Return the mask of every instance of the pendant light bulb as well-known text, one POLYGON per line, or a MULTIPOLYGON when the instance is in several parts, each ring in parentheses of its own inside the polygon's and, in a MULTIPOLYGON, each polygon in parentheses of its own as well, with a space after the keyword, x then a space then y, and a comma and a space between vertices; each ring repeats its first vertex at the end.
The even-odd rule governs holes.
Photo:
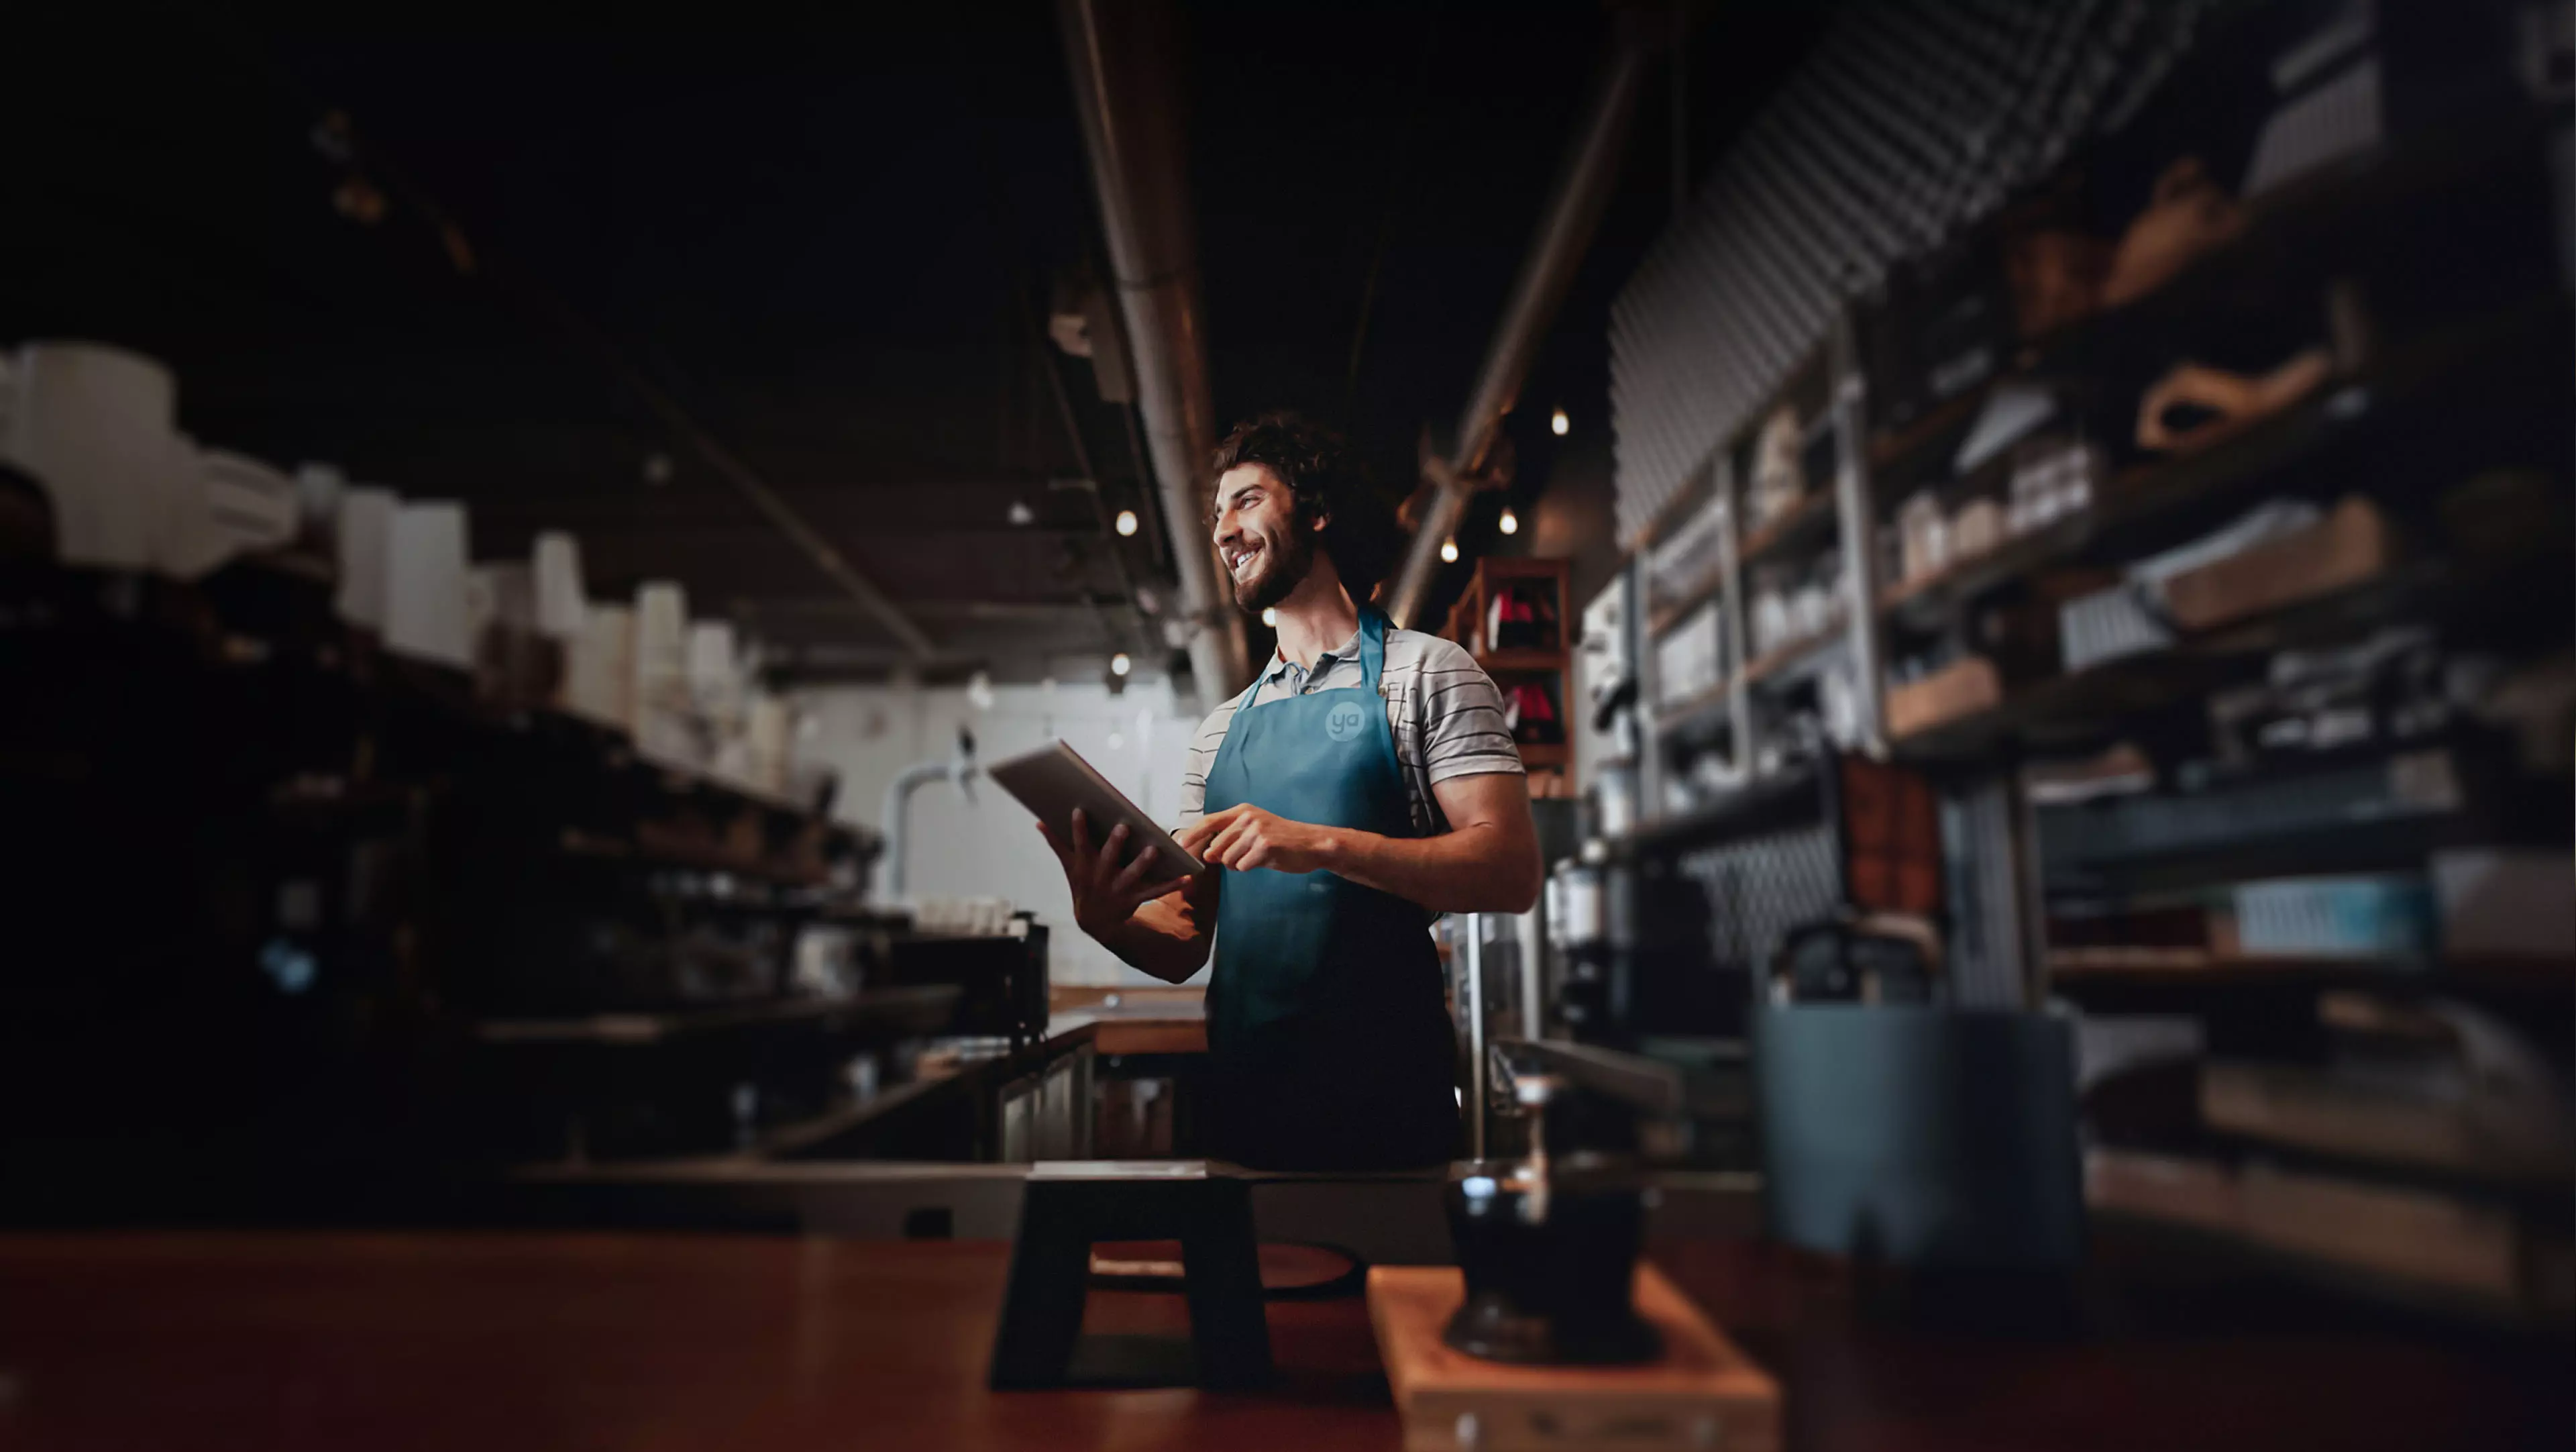
POLYGON ((1505 535, 1513 535, 1517 533, 1519 524, 1516 513, 1507 505, 1501 512, 1498 522, 1499 531, 1505 535))
POLYGON ((1277 624, 1277 612, 1275 607, 1266 607, 1261 611, 1260 620, 1265 627, 1275 628, 1277 624))
POLYGON ((1132 668, 1132 662, 1128 654, 1122 651, 1113 655, 1110 662, 1110 669, 1113 674, 1120 677, 1128 676, 1132 668))
POLYGON ((1459 549, 1453 536, 1444 538, 1440 552, 1443 563, 1455 563, 1459 557, 1459 549))
POLYGON ((1115 519, 1115 530, 1120 537, 1131 537, 1136 534, 1139 527, 1139 518, 1133 509, 1121 509, 1115 519))
POLYGON ((1566 436, 1570 430, 1570 420, 1566 411, 1561 407, 1553 412, 1550 423, 1552 434, 1561 437, 1566 436))

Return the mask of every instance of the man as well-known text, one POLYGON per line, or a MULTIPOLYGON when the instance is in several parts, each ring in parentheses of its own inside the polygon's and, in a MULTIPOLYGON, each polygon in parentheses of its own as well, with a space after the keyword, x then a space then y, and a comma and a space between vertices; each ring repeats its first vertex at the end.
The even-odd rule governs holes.
POLYGON ((1123 868, 1125 828, 1096 844, 1078 815, 1059 851, 1080 927, 1134 967, 1177 984, 1215 957, 1209 992, 1211 1148, 1222 1159, 1275 1168, 1387 1168, 1443 1162, 1455 1147, 1454 1044, 1430 922, 1442 912, 1526 912, 1539 893, 1541 870, 1523 773, 1494 683, 1459 645, 1392 626, 1367 600, 1394 552, 1395 528, 1339 436, 1291 414, 1269 414, 1236 427, 1217 450, 1214 534, 1239 609, 1274 610, 1279 648, 1250 689, 1208 716, 1191 747, 1178 842, 1211 870, 1181 878, 1143 854, 1123 868))

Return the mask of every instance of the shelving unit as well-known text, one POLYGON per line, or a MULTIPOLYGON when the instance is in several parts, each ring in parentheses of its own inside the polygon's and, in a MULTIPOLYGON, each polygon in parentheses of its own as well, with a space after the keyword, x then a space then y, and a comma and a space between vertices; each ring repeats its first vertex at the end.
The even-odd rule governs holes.
MULTIPOLYGON (((2488 1013, 2566 1079, 2576 1015, 2576 945, 2515 955, 2430 942, 2376 955, 2208 944, 2116 939, 2130 921, 2187 922, 2196 903, 2235 905, 2237 888, 2335 875, 2431 886, 2438 853, 2564 863, 2570 850, 2565 729, 2477 694, 2509 679, 2536 693, 2566 689, 2576 592, 2568 562, 2576 483, 2565 410, 2576 389, 2576 317, 2545 194, 2571 125, 2564 99, 2537 103, 2502 79, 2414 126, 2247 203, 2241 227, 2126 304, 2020 339, 2005 303, 1987 376, 1946 392, 1881 386, 1888 330, 1920 323, 1902 287, 1847 307, 1820 346, 1626 545, 1647 716, 1642 817, 1613 850, 1756 880, 1813 855, 1798 827, 1832 811, 1798 766, 1778 772, 1783 737, 1766 704, 1829 671, 1845 673, 1865 718, 1849 745, 1928 781, 1942 803, 1953 1002, 2192 1019, 2216 1061, 2289 1065, 2331 1084, 2338 1056, 2393 1052, 2328 1013, 2364 1001, 2423 1016, 2456 1001, 2488 1013), (2211 835, 2125 861, 2071 863, 2057 830, 2070 813, 2124 811, 2125 796, 2082 807, 2042 800, 2037 784, 2117 745, 2144 765, 2147 803, 2227 802, 2237 787, 2338 793, 2321 767, 2352 753, 2390 768, 2441 752, 2461 800, 2424 820, 2362 814, 2282 835, 2250 806, 2211 835), (1922 490, 1946 521, 2009 482, 2010 442, 1962 472, 1952 452, 2010 385, 2046 387, 2055 412, 2026 437, 2095 452, 2087 503, 1906 579, 1892 543, 1901 503, 1922 490), (2332 366, 2304 396, 2160 455, 2133 441, 2141 398, 2156 379, 2210 347, 2322 349, 2332 366), (2322 522, 2157 585, 2157 637, 2121 653, 2067 653, 2059 606, 2118 586, 2132 563, 2202 539, 2276 497, 2316 505, 2322 522), (1748 652, 1752 569, 1810 558, 1830 540, 1844 552, 1835 630, 1748 652), (1748 529, 1743 500, 1752 440, 1782 401, 1797 409, 1805 449, 1837 456, 1778 517, 1748 529), (1720 657, 1712 679, 1656 690, 1657 643, 1711 624, 1720 657), (2369 645, 2408 662, 2370 666, 2369 645)), ((2525 1197, 2498 1181, 2209 1125, 2163 1142, 2117 1122, 2095 1126, 2107 1147, 2190 1159, 2235 1197, 2236 1176, 2287 1165, 2275 1205, 2347 1195, 2356 1224, 2436 1223, 2453 1210, 2528 1266, 2576 1261, 2563 1197, 2525 1197)), ((2308 1243, 2273 1223, 2221 1232, 2353 1284, 2409 1280, 2387 1236, 2372 1245, 2308 1243)), ((2516 1315, 2565 1292, 2489 1279, 2478 1294, 2516 1315)), ((2001 218, 1948 255, 2001 246, 2001 218)))
POLYGON ((1465 647, 1507 693, 1518 685, 1534 683, 1545 689, 1560 732, 1558 741, 1523 740, 1515 742, 1524 765, 1532 774, 1533 795, 1563 795, 1565 776, 1571 766, 1572 711, 1578 707, 1572 689, 1570 638, 1575 627, 1567 587, 1569 565, 1566 560, 1488 556, 1479 559, 1468 585, 1452 607, 1439 633, 1442 637, 1465 647), (1491 605, 1508 592, 1540 593, 1544 604, 1541 634, 1553 636, 1550 642, 1504 646, 1488 638, 1491 605))
POLYGON ((1838 325, 1831 336, 1784 380, 1767 407, 1714 454, 1691 487, 1683 489, 1630 544, 1630 587, 1643 601, 1642 698, 1650 703, 1644 794, 1651 823, 1704 754, 1715 753, 1717 778, 1748 782, 1793 761, 1798 750, 1784 739, 1776 695, 1814 684, 1822 672, 1840 672, 1861 705, 1845 748, 1869 749, 1876 745, 1875 646, 1867 604, 1876 594, 1869 551, 1854 547, 1867 475, 1857 462, 1863 399, 1848 325, 1838 325), (1817 565, 1828 548, 1839 550, 1839 565, 1821 586, 1834 601, 1825 629, 1754 650, 1755 571, 1817 565), (1796 418, 1798 495, 1759 523, 1745 529, 1760 438, 1773 413, 1785 408, 1796 418), (1714 606, 1714 677, 1666 700, 1658 649, 1714 606), (1659 560, 1695 533, 1707 536, 1710 562, 1677 587, 1659 560))
POLYGON ((0 581, 9 715, 0 768, 24 841, 11 873, 24 893, 17 938, 29 985, 20 1008, 56 1033, 13 1051, 30 1072, 59 1060, 134 1086, 78 1110, 157 1178, 189 1179, 217 1198, 271 1151, 311 1167, 301 1192, 328 1198, 356 1167, 403 1179, 506 1156, 538 1104, 685 1104, 691 1136, 715 1124, 739 1084, 820 1104, 851 1054, 944 1026, 958 990, 809 993, 791 982, 796 932, 837 901, 855 899, 877 841, 820 810, 646 758, 624 735, 572 715, 482 700, 465 672, 393 655, 333 613, 331 573, 289 557, 241 559, 196 584, 47 566, 15 568, 0 581), (171 1084, 234 1085, 199 1104, 171 1084), (274 1137, 251 1155, 245 1124, 274 1137), (245 1077, 216 1054, 261 1064, 245 1077), (71 965, 115 963, 106 979, 71 965))

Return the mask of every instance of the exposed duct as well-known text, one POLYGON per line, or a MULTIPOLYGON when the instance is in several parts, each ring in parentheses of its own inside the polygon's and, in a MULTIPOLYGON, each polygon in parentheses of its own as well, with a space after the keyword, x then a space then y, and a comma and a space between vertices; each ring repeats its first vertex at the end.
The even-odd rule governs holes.
POLYGON ((1215 444, 1213 406, 1207 380, 1194 230, 1187 204, 1172 13, 1166 0, 1059 0, 1058 16, 1127 342, 1151 465, 1169 532, 1189 655, 1199 693, 1211 701, 1238 690, 1251 679, 1242 621, 1233 608, 1207 529, 1208 494, 1203 477, 1215 444))
POLYGON ((1624 10, 1616 15, 1613 41, 1586 115, 1575 135, 1485 355, 1448 457, 1425 469, 1435 488, 1388 598, 1391 619, 1408 627, 1424 602, 1440 564, 1440 545, 1453 534, 1506 414, 1513 408, 1541 341, 1554 320, 1616 182, 1653 47, 1650 15, 1624 10))

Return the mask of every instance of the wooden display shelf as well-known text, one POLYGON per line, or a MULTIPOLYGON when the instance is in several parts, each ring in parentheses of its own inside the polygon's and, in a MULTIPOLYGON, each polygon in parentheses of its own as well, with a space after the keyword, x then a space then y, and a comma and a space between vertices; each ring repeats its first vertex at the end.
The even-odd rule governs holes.
POLYGON ((2158 286, 2118 306, 2102 308, 2021 343, 2009 365, 1902 426, 1873 435, 1866 449, 1871 470, 1884 472, 1912 459, 1922 448, 1968 428, 1996 387, 2080 369, 2082 363, 2145 341, 2158 346, 2175 318, 2198 316, 2259 269, 2305 279, 2310 243, 2331 229, 2355 225, 2375 211, 2395 211, 2419 204, 2427 191, 2455 189, 2477 168, 2510 164, 2549 122, 2515 97, 2493 97, 2485 114, 2385 143, 2322 166, 2249 203, 2237 234, 2195 256, 2158 286))
POLYGON ((2510 619, 2543 603, 2555 610, 2569 588, 2562 566, 2536 558, 2490 563, 2473 572, 2440 558, 2406 560, 2361 581, 2276 609, 2238 618, 2167 647, 2107 661, 2083 671, 2047 677, 2007 694, 1993 707, 1927 723, 1907 732, 1891 731, 1891 746, 1916 759, 1950 759, 1973 755, 2009 743, 2066 745, 2101 733, 2089 729, 2203 694, 2226 680, 2231 664, 2279 650, 2349 638, 2356 629, 2414 618, 2468 622, 2510 619))
POLYGON ((2514 1015, 2537 1013, 2554 1019, 2576 1008, 2576 959, 2439 954, 2401 958, 2192 956, 2176 950, 2057 949, 2047 955, 2049 989, 2098 1012, 2208 1011, 2215 1006, 2310 998, 2337 990, 2355 990, 2406 1001, 2429 997, 2457 998, 2514 1015))
POLYGON ((2197 1106, 2206 1129, 2229 1141, 2292 1154, 2320 1164, 2368 1167, 2441 1186, 2472 1184, 2504 1190, 2561 1186, 2574 1168, 2564 1145, 2531 1143, 2495 1131, 2471 1105, 2355 1078, 2335 1069, 2257 1059, 2211 1058, 2200 1063, 2197 1106))
POLYGON ((2054 948, 2047 956, 2051 976, 2067 978, 2116 978, 2173 981, 2209 981, 2278 982, 2304 978, 2325 978, 2400 981, 2427 968, 2426 960, 2409 955, 2378 958, 2231 954, 2198 947, 2108 946, 2054 948))
MULTIPOLYGON (((1473 578, 1450 611, 1441 634, 1469 649, 1478 665, 1490 675, 1507 678, 1506 688, 1540 678, 1551 691, 1554 708, 1569 725, 1573 700, 1571 634, 1576 627, 1568 595, 1568 560, 1553 558, 1484 557, 1477 562, 1473 578), (1557 629, 1556 646, 1483 649, 1488 603, 1497 591, 1536 584, 1551 594, 1557 629)), ((1571 766, 1571 752, 1566 746, 1521 745, 1521 761, 1530 771, 1561 771, 1571 766)))
POLYGON ((1481 663, 1491 658, 1511 661, 1507 668, 1562 669, 1573 625, 1565 583, 1570 562, 1555 558, 1479 557, 1469 583, 1451 607, 1438 634, 1469 649, 1481 663), (1557 645, 1550 647, 1487 650, 1484 635, 1487 606, 1497 589, 1532 581, 1551 586, 1556 619, 1557 645), (1517 660, 1522 656, 1555 656, 1559 664, 1550 666, 1517 660))
POLYGON ((1876 606, 1883 617, 1935 603, 1953 604, 2046 567, 2070 562, 2114 528, 2201 500, 2226 498, 2275 477, 2284 467, 2365 434, 2465 369, 2541 339, 2563 337, 2570 309, 2563 294, 2497 310, 2445 327, 2374 362, 2356 375, 2330 379, 2303 399, 2195 452, 2123 469, 2102 483, 2092 507, 1922 575, 1882 588, 1876 606))
POLYGON ((2123 1226, 2151 1226, 2225 1253, 2223 1257, 2399 1304, 2494 1324, 2549 1324, 2565 1315, 2564 1292, 2533 1268, 2566 1255, 2563 1237, 2555 1245, 2507 1208, 2425 1187, 2260 1163, 2240 1166, 2222 1161, 2112 1149, 2092 1151, 2086 1165, 2085 1199, 2092 1214, 2123 1226))

